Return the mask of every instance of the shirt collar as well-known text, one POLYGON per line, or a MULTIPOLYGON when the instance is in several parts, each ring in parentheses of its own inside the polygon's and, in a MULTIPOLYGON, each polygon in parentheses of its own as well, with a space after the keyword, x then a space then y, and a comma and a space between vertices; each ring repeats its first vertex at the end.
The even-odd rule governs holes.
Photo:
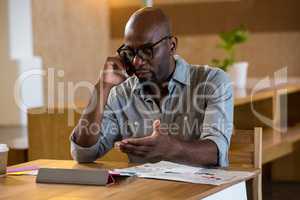
MULTIPOLYGON (((174 55, 175 63, 175 70, 171 79, 168 87, 170 92, 173 89, 176 83, 177 82, 178 82, 184 85, 189 85, 190 83, 190 65, 182 58, 178 55, 174 55)), ((133 77, 135 78, 133 89, 133 93, 134 92, 137 94, 141 94, 142 86, 139 81, 137 77, 133 77)))
POLYGON ((189 85, 190 83, 189 70, 190 72, 190 65, 182 58, 178 55, 176 55, 174 56, 176 63, 176 67, 174 73, 171 79, 179 82, 185 85, 189 85))

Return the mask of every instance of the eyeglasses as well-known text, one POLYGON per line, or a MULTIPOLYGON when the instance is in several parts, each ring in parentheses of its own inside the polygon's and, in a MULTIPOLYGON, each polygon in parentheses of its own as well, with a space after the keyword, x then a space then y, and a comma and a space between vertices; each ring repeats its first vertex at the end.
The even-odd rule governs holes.
POLYGON ((154 55, 153 48, 164 40, 172 38, 172 36, 165 36, 158 41, 153 44, 147 44, 142 46, 142 47, 134 49, 123 44, 117 51, 120 57, 124 59, 126 62, 130 61, 128 62, 132 63, 136 55, 142 59, 143 60, 150 60, 152 59, 154 55))

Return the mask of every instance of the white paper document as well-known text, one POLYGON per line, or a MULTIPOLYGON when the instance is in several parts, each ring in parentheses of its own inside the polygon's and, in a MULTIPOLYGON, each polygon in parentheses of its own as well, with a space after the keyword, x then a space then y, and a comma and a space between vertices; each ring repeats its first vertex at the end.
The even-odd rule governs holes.
POLYGON ((202 184, 219 185, 231 182, 251 176, 254 172, 235 171, 231 171, 220 169, 212 169, 199 167, 195 167, 174 163, 165 161, 161 161, 156 163, 149 163, 133 167, 113 170, 121 175, 132 176, 137 176, 143 178, 149 178, 169 180, 186 182, 202 184))

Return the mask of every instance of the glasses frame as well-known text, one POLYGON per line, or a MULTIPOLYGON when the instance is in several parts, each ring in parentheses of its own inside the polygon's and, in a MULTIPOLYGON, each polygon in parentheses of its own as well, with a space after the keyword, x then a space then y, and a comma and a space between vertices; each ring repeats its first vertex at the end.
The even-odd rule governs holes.
MULTIPOLYGON (((146 48, 151 50, 151 58, 149 59, 153 59, 154 55, 154 51, 153 48, 163 41, 167 39, 170 39, 174 36, 170 35, 168 36, 162 37, 161 39, 154 43, 150 45, 144 44, 146 45, 141 45, 143 46, 135 49, 128 46, 126 48, 127 50, 131 50, 133 53, 133 57, 131 58, 133 58, 131 61, 127 56, 126 60, 127 59, 131 62, 133 62, 133 60, 136 56, 137 56, 142 59, 145 59, 143 58, 139 55, 139 51, 141 51, 146 48)), ((117 53, 118 53, 121 58, 121 52, 126 45, 124 44, 122 45, 117 49, 117 53)))

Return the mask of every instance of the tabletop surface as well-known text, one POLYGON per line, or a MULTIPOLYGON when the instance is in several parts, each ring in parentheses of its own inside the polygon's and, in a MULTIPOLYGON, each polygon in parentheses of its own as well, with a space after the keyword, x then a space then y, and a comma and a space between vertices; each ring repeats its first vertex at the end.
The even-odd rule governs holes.
MULTIPOLYGON (((255 172, 252 176, 227 184, 217 186, 170 181, 138 178, 134 177, 124 178, 118 179, 115 184, 106 186, 91 186, 75 185, 53 184, 39 184, 35 183, 35 176, 8 176, 0 178, 0 199, 20 199, 24 200, 29 199, 77 199, 140 199, 138 200, 147 199, 201 199, 224 189, 239 182, 241 182, 252 178, 259 173, 258 170, 252 169, 247 169, 247 171, 255 172)), ((78 164, 77 162, 69 160, 37 160, 18 165, 12 166, 10 168, 25 166, 33 166, 55 168, 103 168, 107 169, 122 168, 131 166, 133 165, 123 162, 113 162, 97 161, 96 163, 84 164, 78 164)), ((236 168, 234 170, 246 170, 236 168)))

